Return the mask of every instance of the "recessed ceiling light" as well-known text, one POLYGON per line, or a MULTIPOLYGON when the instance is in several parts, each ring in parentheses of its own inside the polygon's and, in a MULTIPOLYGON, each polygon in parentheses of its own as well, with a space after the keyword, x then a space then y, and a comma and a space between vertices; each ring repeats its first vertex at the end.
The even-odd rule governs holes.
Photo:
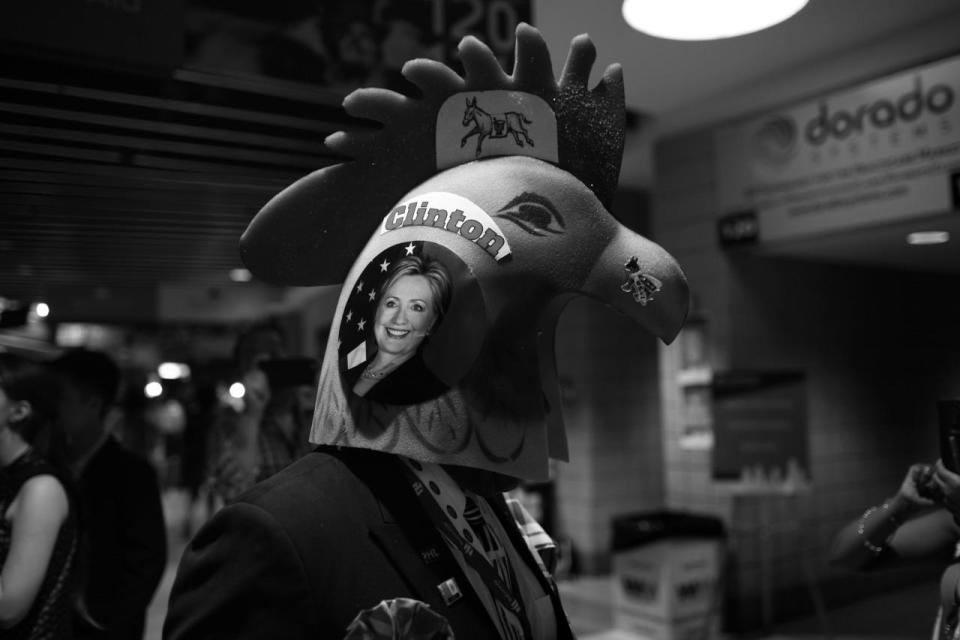
POLYGON ((157 381, 150 381, 145 385, 144 390, 144 394, 149 398, 156 398, 163 394, 164 389, 161 383, 157 381))
POLYGON ((235 282, 248 282, 252 279, 252 275, 250 271, 244 268, 235 268, 230 271, 230 279, 235 282))
POLYGON ((949 232, 945 231, 920 231, 907 234, 907 243, 913 245, 923 245, 940 244, 948 242, 950 238, 949 232))
POLYGON ((173 362, 163 362, 158 365, 157 372, 161 379, 172 380, 186 378, 190 377, 190 370, 189 366, 183 363, 173 362))
POLYGON ((806 5, 808 0, 624 0, 622 11, 625 21, 634 29, 656 37, 677 40, 710 40, 737 36, 755 32, 775 25, 789 18, 798 12, 806 5))

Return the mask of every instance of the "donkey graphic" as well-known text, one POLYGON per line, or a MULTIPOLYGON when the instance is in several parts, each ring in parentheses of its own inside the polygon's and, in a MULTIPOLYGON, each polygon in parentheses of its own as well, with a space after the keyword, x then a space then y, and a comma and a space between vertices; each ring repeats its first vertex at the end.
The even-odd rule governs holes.
POLYGON ((465 127, 473 121, 473 127, 461 140, 461 149, 467 142, 468 138, 476 134, 477 138, 475 155, 478 159, 481 153, 484 139, 489 138, 497 139, 512 135, 517 145, 523 147, 525 142, 531 147, 535 146, 524 125, 533 123, 523 113, 514 111, 495 114, 490 114, 478 106, 476 96, 471 100, 466 100, 466 107, 462 122, 465 127))

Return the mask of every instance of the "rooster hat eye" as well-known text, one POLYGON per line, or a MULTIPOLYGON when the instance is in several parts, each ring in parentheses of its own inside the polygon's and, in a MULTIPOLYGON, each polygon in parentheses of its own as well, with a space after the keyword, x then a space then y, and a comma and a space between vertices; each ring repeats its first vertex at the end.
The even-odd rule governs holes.
POLYGON ((558 210, 548 198, 531 192, 524 192, 514 198, 499 211, 497 215, 512 222, 529 234, 536 236, 565 233, 565 226, 563 218, 558 210))

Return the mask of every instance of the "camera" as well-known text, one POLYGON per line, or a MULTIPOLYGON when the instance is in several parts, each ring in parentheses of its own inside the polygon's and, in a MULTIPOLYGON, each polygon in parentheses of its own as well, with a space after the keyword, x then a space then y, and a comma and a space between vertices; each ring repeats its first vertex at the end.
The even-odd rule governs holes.
POLYGON ((938 404, 938 409, 940 444, 940 455, 944 465, 948 470, 954 473, 960 473, 960 400, 940 400, 938 404))

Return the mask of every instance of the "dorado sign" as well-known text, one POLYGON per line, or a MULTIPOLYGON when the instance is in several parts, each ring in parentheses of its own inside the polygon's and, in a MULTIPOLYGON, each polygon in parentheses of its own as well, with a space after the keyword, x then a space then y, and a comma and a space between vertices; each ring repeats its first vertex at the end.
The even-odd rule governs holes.
POLYGON ((914 89, 896 98, 883 98, 859 105, 853 110, 841 110, 830 113, 827 100, 820 102, 817 117, 809 121, 804 129, 806 141, 813 145, 821 145, 832 141, 844 140, 852 136, 869 132, 873 129, 880 130, 915 122, 927 113, 931 115, 942 115, 948 113, 954 102, 954 90, 945 84, 937 84, 925 92, 922 82, 922 78, 918 73, 914 78, 914 89))
POLYGON ((844 229, 863 227, 947 211, 951 208, 949 172, 960 162, 960 106, 956 100, 960 85, 960 56, 868 83, 721 129, 716 133, 720 238, 725 242, 724 230, 747 213, 755 222, 758 242, 785 240, 844 229))

